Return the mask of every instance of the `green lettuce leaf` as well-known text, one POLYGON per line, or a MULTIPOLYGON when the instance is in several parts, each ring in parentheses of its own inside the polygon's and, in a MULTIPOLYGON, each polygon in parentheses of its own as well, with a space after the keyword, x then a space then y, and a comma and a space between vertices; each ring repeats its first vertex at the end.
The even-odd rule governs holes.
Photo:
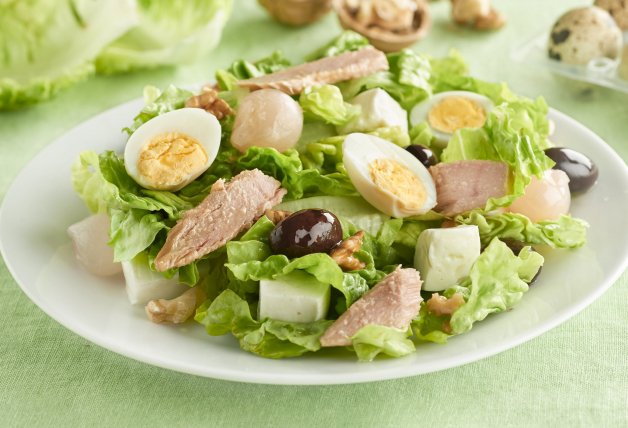
POLYGON ((7 0, 0 3, 0 110, 15 109, 46 100, 61 90, 85 79, 94 73, 94 59, 105 46, 136 24, 137 20, 133 0, 115 0, 100 2, 88 0, 29 1, 7 0))
POLYGON ((379 325, 366 325, 359 330, 356 334, 351 337, 352 342, 352 346, 357 355, 359 360, 369 362, 373 360, 377 355, 382 354, 392 357, 401 357, 413 353, 416 349, 414 343, 408 338, 411 334, 411 329, 406 331, 379 325))
POLYGON ((306 57, 306 61, 311 61, 325 57, 335 56, 347 52, 360 50, 370 45, 368 39, 355 32, 347 30, 345 31, 325 45, 310 54, 306 57))
POLYGON ((130 135, 144 123, 157 116, 168 112, 185 107, 185 102, 194 94, 190 91, 178 88, 171 84, 166 90, 162 92, 157 88, 152 86, 148 86, 144 88, 144 95, 145 105, 142 109, 139 114, 135 116, 133 124, 123 130, 130 135))
POLYGON ((337 86, 329 85, 307 87, 300 96, 299 101, 304 113, 305 118, 309 120, 320 121, 334 125, 344 125, 360 114, 360 107, 344 102, 341 92, 337 86))
POLYGON ((482 320, 492 313, 508 310, 521 300, 523 293, 529 289, 525 280, 530 280, 529 275, 530 271, 536 273, 543 263, 543 257, 538 253, 532 251, 528 248, 524 248, 518 256, 514 255, 507 245, 495 238, 473 265, 468 279, 455 289, 464 293, 467 302, 452 314, 450 322, 452 333, 460 334, 470 330, 474 322, 482 320), (525 273, 523 279, 521 273, 525 273))
MULTIPOLYGON (((342 145, 347 135, 335 135, 330 137, 326 137, 319 140, 307 143, 300 149, 300 158, 305 168, 314 169, 327 174, 336 172, 346 174, 346 170, 342 161, 342 145)), ((389 141, 401 147, 407 147, 410 143, 410 137, 399 127, 383 127, 367 133, 389 141)))
MULTIPOLYGON (((203 57, 219 44, 223 28, 231 12, 232 0, 137 0, 137 8, 139 15, 139 24, 111 43, 101 52, 96 61, 97 72, 107 74, 123 72, 166 65, 176 65, 193 62, 203 57)), ((110 22, 116 22, 118 17, 110 22)))
MULTIPOLYGON (((509 166, 511 178, 510 192, 505 197, 489 200, 486 209, 491 210, 497 207, 510 205, 515 199, 523 194, 533 175, 541 178, 544 171, 552 167, 555 163, 543 153, 547 145, 546 135, 538 131, 539 127, 534 117, 529 114, 529 102, 514 102, 494 107, 483 128, 475 129, 463 129, 456 132, 440 156, 442 162, 452 162, 461 160, 478 159, 500 161, 505 163, 509 166)), ((547 107, 543 99, 538 99, 535 104, 538 110, 546 112, 547 107)))
POLYGON ((236 169, 243 170, 256 168, 282 182, 282 187, 288 191, 287 198, 292 199, 298 199, 309 196, 326 195, 351 196, 358 194, 345 171, 340 171, 323 174, 317 169, 305 169, 297 151, 293 149, 280 154, 276 149, 257 147, 250 147, 247 152, 234 163, 236 169))
POLYGON ((480 211, 473 211, 467 214, 456 216, 455 221, 464 224, 478 226, 482 244, 486 245, 496 237, 503 239, 512 239, 532 245, 547 245, 553 248, 578 248, 585 244, 586 240, 587 223, 583 220, 564 215, 554 221, 542 221, 534 224, 530 219, 523 215, 515 213, 506 213, 490 215, 480 211))
POLYGON ((285 57, 281 51, 275 51, 270 55, 254 62, 250 62, 245 60, 235 60, 228 69, 217 70, 215 75, 219 88, 223 91, 233 91, 237 90, 237 83, 238 81, 273 73, 285 69, 291 65, 290 61, 285 57))
POLYGON ((251 309, 248 303, 231 290, 225 290, 215 299, 204 304, 196 311, 195 320, 205 326, 207 333, 214 336, 226 334, 230 332, 238 339, 242 349, 267 358, 279 358, 299 356, 307 352, 314 352, 320 349, 320 338, 326 329, 331 325, 332 321, 323 320, 310 323, 291 323, 275 320, 267 319, 256 321, 251 315, 251 309))
POLYGON ((114 249, 114 261, 117 262, 130 260, 151 245, 159 232, 167 227, 160 215, 145 210, 131 209, 127 211, 116 209, 110 209, 110 215, 111 219, 110 238, 109 245, 112 245, 114 249))
POLYGON ((498 239, 493 239, 489 245, 481 254, 471 268, 469 276, 460 281, 460 283, 444 291, 443 296, 450 297, 456 293, 460 293, 466 302, 449 316, 436 316, 427 310, 427 304, 423 302, 418 318, 412 324, 415 335, 418 339, 440 343, 444 343, 450 335, 461 334, 470 330, 475 322, 485 319, 489 314, 508 310, 518 303, 528 288, 527 284, 543 265, 544 259, 539 253, 533 251, 528 247, 524 247, 517 256, 506 245, 498 239))
POLYGON ((428 59, 408 49, 388 54, 389 70, 372 74, 373 75, 339 84, 345 99, 350 99, 362 91, 378 87, 387 91, 393 98, 397 100, 404 109, 409 110, 421 101, 429 97, 433 91, 429 82, 431 70, 430 63, 428 59))
POLYGON ((115 152, 107 151, 99 155, 90 151, 82 152, 72 168, 72 180, 74 188, 92 212, 107 213, 111 219, 110 243, 114 250, 115 261, 128 261, 152 245, 160 232, 169 230, 184 211, 193 207, 191 203, 171 192, 146 190, 140 187, 126 172, 123 161, 115 152))

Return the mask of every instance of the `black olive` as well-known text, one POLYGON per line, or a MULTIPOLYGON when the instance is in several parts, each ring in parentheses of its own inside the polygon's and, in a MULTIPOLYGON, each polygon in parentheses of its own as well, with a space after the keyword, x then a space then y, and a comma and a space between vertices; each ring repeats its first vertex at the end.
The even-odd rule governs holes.
POLYGON ((597 167, 593 161, 583 154, 571 149, 558 147, 545 149, 545 154, 556 163, 553 169, 561 170, 566 173, 570 180, 569 185, 570 192, 574 193, 579 192, 584 192, 588 190, 594 185, 597 180, 599 172, 597 167))
POLYGON ((270 235, 270 245, 273 253, 286 255, 290 258, 300 257, 309 254, 322 252, 327 253, 340 242, 343 234, 341 224, 337 217, 329 211, 318 209, 306 209, 294 213, 277 224, 270 235))
MULTIPOLYGON (((525 243, 512 239, 501 239, 511 250, 515 255, 519 255, 521 251, 526 245, 525 243)), ((542 265, 532 279, 528 283, 529 286, 533 285, 537 280, 539 276, 542 269, 542 265)), ((533 247, 531 247, 532 251, 535 251, 533 247)))
POLYGON ((427 168, 436 164, 437 160, 435 155, 432 150, 422 145, 418 144, 414 144, 407 147, 406 150, 414 156, 427 168))

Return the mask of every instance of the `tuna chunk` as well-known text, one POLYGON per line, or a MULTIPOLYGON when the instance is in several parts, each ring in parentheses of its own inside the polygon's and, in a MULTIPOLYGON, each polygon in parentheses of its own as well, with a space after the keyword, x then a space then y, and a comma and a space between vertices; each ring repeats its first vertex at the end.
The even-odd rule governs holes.
POLYGON ((429 168, 436 186, 437 198, 437 205, 434 210, 446 216, 451 216, 478 208, 483 208, 490 198, 498 198, 507 195, 508 173, 508 168, 505 163, 485 160, 465 160, 449 163, 440 163, 429 168))
POLYGON ((379 325, 401 329, 407 329, 412 319, 418 314, 420 303, 422 299, 420 293, 422 283, 420 277, 419 272, 411 268, 401 269, 399 268, 386 277, 357 301, 332 324, 321 337, 320 342, 323 347, 342 346, 351 346, 351 337, 357 333, 361 328, 367 325, 379 325))
POLYGON ((227 183, 219 179, 212 187, 210 194, 196 207, 186 212, 173 228, 169 231, 166 242, 155 259, 155 266, 158 271, 165 271, 171 268, 184 266, 219 248, 248 228, 269 209, 280 203, 286 192, 278 181, 256 169, 242 172, 227 183))
POLYGON ((278 72, 238 82, 239 86, 252 90, 265 89, 276 89, 291 95, 300 94, 305 88, 317 85, 328 84, 367 76, 379 71, 388 70, 388 62, 385 53, 370 47, 353 52, 349 52, 292 67, 278 72))

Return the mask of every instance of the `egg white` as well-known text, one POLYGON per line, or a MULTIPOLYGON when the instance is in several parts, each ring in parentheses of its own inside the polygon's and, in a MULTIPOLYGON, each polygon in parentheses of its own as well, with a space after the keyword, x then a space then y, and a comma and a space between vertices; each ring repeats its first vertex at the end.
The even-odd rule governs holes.
POLYGON ((137 183, 146 188, 156 190, 169 190, 176 191, 188 184, 205 172, 213 162, 219 150, 221 137, 221 126, 214 115, 198 108, 182 108, 157 116, 140 126, 131 136, 126 145, 124 155, 125 168, 127 172, 137 183), (179 133, 187 135, 200 143, 206 152, 207 160, 200 168, 189 172, 183 181, 172 187, 167 188, 161 188, 139 172, 138 167, 138 160, 143 148, 156 137, 169 133, 179 133))
POLYGON ((343 161, 350 179, 363 198, 380 211, 392 217, 401 218, 426 213, 437 204, 435 185, 430 173, 420 161, 404 149, 386 140, 370 135, 359 133, 354 133, 347 136, 343 144, 343 161), (388 159, 393 160, 405 167, 423 184, 426 194, 425 200, 419 209, 411 210, 403 206, 399 197, 386 190, 379 187, 374 183, 369 170, 369 164, 378 159, 388 159))
POLYGON ((411 126, 415 126, 427 121, 429 127, 434 136, 438 147, 442 148, 446 146, 453 134, 434 129, 429 125, 428 118, 429 113, 435 105, 447 98, 452 97, 459 97, 466 98, 477 103, 484 109, 487 116, 494 107, 494 103, 488 98, 482 95, 473 92, 465 91, 449 91, 440 93, 414 106, 410 113, 410 122, 411 126))

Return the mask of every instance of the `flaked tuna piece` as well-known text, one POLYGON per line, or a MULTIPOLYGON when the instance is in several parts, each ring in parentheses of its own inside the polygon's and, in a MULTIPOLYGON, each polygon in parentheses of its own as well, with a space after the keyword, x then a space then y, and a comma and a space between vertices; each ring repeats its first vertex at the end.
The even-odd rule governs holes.
POLYGON ((221 179, 212 186, 210 194, 196 207, 186 212, 173 228, 169 231, 166 242, 155 259, 155 266, 158 271, 165 271, 171 268, 184 266, 219 248, 248 228, 269 209, 280 203, 286 192, 281 186, 280 182, 256 169, 242 172, 227 183, 221 179))
POLYGON ((478 208, 484 208, 489 198, 498 198, 507 195, 508 175, 508 166, 502 162, 483 160, 464 160, 450 163, 440 163, 429 168, 436 187, 437 197, 437 205, 434 210, 446 216, 451 216, 478 208))
POLYGON ((420 303, 422 299, 420 293, 422 282, 418 271, 411 268, 403 269, 399 268, 387 276, 358 300, 327 329, 319 341, 323 347, 342 346, 351 346, 351 337, 357 333, 361 328, 367 325, 379 325, 401 329, 407 329, 412 319, 418 314, 420 303))
POLYGON ((368 76, 376 72, 388 70, 388 62, 384 53, 372 47, 368 47, 358 51, 344 53, 336 56, 324 58, 285 69, 278 72, 237 82, 239 86, 252 90, 267 89, 276 89, 291 95, 300 94, 305 88, 317 85, 328 84, 368 76))

